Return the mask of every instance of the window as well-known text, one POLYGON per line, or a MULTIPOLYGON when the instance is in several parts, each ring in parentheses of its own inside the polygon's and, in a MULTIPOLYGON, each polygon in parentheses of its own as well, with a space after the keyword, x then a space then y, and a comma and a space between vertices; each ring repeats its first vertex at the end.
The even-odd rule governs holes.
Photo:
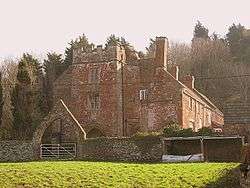
POLYGON ((89 77, 89 83, 99 83, 99 68, 92 68, 91 70, 90 68, 89 77))
POLYGON ((197 112, 198 114, 202 113, 202 103, 201 105, 198 101, 197 104, 197 112))
POLYGON ((210 112, 207 112, 206 119, 207 119, 207 123, 210 124, 211 124, 211 116, 210 112))
POLYGON ((199 129, 203 128, 202 127, 202 119, 200 117, 199 122, 199 129))
POLYGON ((145 89, 142 90, 141 89, 139 94, 140 100, 146 100, 147 98, 147 90, 145 89))
POLYGON ((192 103, 192 99, 193 98, 189 97, 189 107, 191 111, 192 109, 192 105, 193 107, 192 103))
POLYGON ((100 99, 99 94, 93 94, 89 95, 89 98, 90 108, 96 110, 100 108, 100 99))

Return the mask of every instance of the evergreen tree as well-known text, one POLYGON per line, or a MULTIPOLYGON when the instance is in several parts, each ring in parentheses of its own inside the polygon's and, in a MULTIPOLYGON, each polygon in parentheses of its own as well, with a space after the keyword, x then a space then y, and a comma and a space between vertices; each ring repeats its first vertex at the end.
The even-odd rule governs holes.
MULTIPOLYGON (((130 61, 137 60, 139 58, 139 54, 134 48, 125 38, 121 37, 120 40, 120 44, 124 47, 126 56, 126 60, 128 61, 132 60, 130 61)), ((140 54, 141 56, 143 55, 141 54, 140 54)))
POLYGON ((153 58, 155 54, 156 47, 155 40, 151 38, 150 41, 150 43, 148 47, 146 47, 146 56, 150 58, 153 58))
POLYGON ((19 139, 25 139, 25 135, 27 134, 27 127, 32 123, 30 105, 31 100, 30 99, 31 78, 30 77, 28 68, 28 64, 25 58, 25 54, 24 54, 18 65, 17 82, 13 90, 12 94, 12 98, 13 114, 14 120, 13 125, 15 132, 14 138, 19 139))
POLYGON ((197 21, 197 22, 194 29, 193 38, 194 39, 198 38, 209 39, 208 32, 209 34, 209 30, 205 27, 204 27, 200 21, 197 21))
POLYGON ((44 115, 43 110, 43 102, 44 100, 42 90, 43 92, 43 79, 42 70, 40 65, 37 59, 33 58, 31 54, 24 54, 20 61, 18 65, 17 80, 14 88, 12 94, 12 98, 13 114, 14 120, 13 125, 15 132, 15 138, 22 139, 30 139, 36 126, 40 124, 41 120, 44 115))
POLYGON ((230 50, 233 56, 235 62, 246 63, 250 63, 250 31, 246 29, 245 28, 245 27, 240 24, 236 25, 234 23, 233 25, 229 27, 229 30, 226 36, 226 39, 230 48, 230 50))
POLYGON ((68 45, 70 46, 66 47, 65 52, 65 58, 63 63, 62 70, 64 70, 70 65, 73 63, 73 49, 74 41, 72 40, 68 45))
POLYGON ((109 46, 123 46, 125 50, 126 58, 127 61, 134 60, 135 60, 140 57, 139 56, 135 49, 134 48, 125 38, 121 37, 117 37, 113 34, 112 34, 107 38, 105 46, 106 50, 109 46))
MULTIPOLYGON (((114 46, 121 45, 121 41, 119 37, 117 37, 113 34, 111 34, 107 39, 106 41, 105 48, 108 48, 110 46, 114 46)), ((125 42, 125 40, 123 37, 123 42, 125 42)))
POLYGON ((62 68, 63 71, 67 69, 67 67, 71 65, 73 62, 73 51, 74 49, 78 49, 80 48, 83 52, 87 52, 91 47, 92 49, 94 45, 93 43, 89 43, 87 37, 86 38, 85 34, 83 34, 76 39, 71 41, 65 51, 65 57, 62 68))
POLYGON ((52 53, 48 53, 47 55, 47 59, 45 60, 44 61, 45 80, 45 92, 47 107, 47 113, 52 109, 53 105, 53 86, 54 82, 61 74, 62 73, 61 66, 63 62, 62 55, 60 54, 52 53))

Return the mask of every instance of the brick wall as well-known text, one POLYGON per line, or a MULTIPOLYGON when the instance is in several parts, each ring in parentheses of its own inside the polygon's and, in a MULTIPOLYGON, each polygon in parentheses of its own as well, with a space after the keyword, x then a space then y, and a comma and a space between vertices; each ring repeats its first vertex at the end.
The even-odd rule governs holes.
POLYGON ((69 107, 69 108, 88 134, 89 131, 97 130, 98 134, 106 136, 131 136, 138 132, 147 132, 156 131, 161 132, 168 122, 175 121, 184 128, 190 128, 192 122, 193 129, 197 130, 202 127, 207 127, 212 125, 213 119, 223 118, 212 115, 213 111, 210 104, 194 90, 194 80, 192 76, 187 76, 184 80, 188 87, 186 87, 178 81, 178 67, 171 68, 167 65, 168 45, 168 40, 164 37, 158 37, 156 41, 157 50, 155 58, 151 59, 140 59, 136 58, 126 61, 126 55, 123 47, 115 46, 103 50, 100 46, 96 49, 90 49, 89 52, 84 52, 80 49, 74 50, 73 57, 73 63, 55 83, 55 101, 62 98, 69 107), (90 95, 99 95, 100 107, 97 109, 92 109, 90 103, 90 95), (91 73, 94 69, 98 69, 98 82, 90 82, 91 73), (145 90, 145 99, 140 99, 140 91, 145 90), (189 106, 189 98, 192 97, 192 110, 189 106))
POLYGON ((70 108, 72 112, 78 120, 83 126, 87 133, 93 128, 97 128, 106 136, 114 136, 118 134, 118 112, 119 114, 118 105, 117 81, 116 72, 117 66, 116 62, 111 62, 109 63, 90 63, 75 65, 72 71, 72 87, 71 101, 70 108), (100 99, 100 107, 97 109, 92 109, 89 99, 90 95, 95 95, 93 94, 98 94, 100 99), (98 67, 99 75, 99 83, 90 83, 89 80, 90 71, 96 67, 98 67))
POLYGON ((191 92, 184 90, 183 94, 182 103, 183 108, 182 109, 182 115, 183 119, 182 124, 184 128, 193 128, 191 127, 192 123, 195 127, 194 129, 196 132, 199 128, 206 127, 211 127, 213 121, 216 120, 217 122, 220 121, 216 119, 221 118, 223 119, 223 116, 218 116, 218 117, 213 115, 215 112, 199 97, 191 92))

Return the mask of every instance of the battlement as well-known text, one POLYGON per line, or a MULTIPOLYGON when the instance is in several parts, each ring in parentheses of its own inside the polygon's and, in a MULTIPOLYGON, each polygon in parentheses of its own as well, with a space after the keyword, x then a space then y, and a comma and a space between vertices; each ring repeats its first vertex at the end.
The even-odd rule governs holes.
POLYGON ((89 49, 87 52, 82 50, 81 48, 73 50, 73 64, 84 63, 97 62, 102 62, 107 61, 107 62, 116 60, 121 61, 121 60, 125 61, 126 59, 125 51, 124 47, 120 46, 111 46, 106 49, 101 46, 103 45, 98 45, 97 47, 93 49, 89 49))

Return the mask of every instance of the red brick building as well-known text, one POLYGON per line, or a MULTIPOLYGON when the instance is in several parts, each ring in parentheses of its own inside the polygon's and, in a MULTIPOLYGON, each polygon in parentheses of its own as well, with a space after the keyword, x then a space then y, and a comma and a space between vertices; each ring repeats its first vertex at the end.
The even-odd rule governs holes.
POLYGON ((155 58, 151 59, 139 59, 136 53, 132 54, 127 58, 123 46, 115 46, 104 49, 100 45, 95 49, 90 49, 89 52, 82 52, 81 49, 75 50, 73 54, 73 63, 57 80, 55 84, 55 101, 63 99, 71 111, 86 131, 87 137, 106 136, 129 136, 138 132, 161 131, 169 121, 177 121, 182 128, 193 128, 195 131, 202 127, 209 127, 215 125, 223 125, 224 121, 222 112, 206 97, 194 88, 194 77, 190 76, 179 78, 178 71, 178 67, 171 67, 167 65, 168 53, 168 40, 164 37, 156 37, 156 47, 155 58))

